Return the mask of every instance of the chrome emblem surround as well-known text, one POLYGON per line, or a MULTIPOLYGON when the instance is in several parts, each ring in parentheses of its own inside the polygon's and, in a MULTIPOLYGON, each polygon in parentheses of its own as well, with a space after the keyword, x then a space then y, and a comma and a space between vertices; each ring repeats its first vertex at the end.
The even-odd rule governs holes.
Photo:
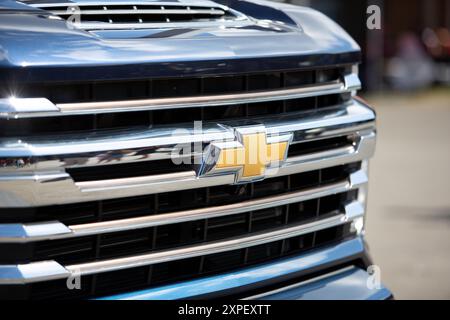
POLYGON ((255 125, 231 128, 229 129, 234 131, 235 141, 213 141, 206 147, 203 156, 202 162, 197 173, 198 177, 217 175, 226 175, 233 174, 235 177, 235 184, 240 184, 258 181, 265 179, 267 169, 275 169, 281 166, 287 158, 288 150, 293 137, 292 133, 277 134, 273 133, 268 134, 266 127, 260 124, 255 125))

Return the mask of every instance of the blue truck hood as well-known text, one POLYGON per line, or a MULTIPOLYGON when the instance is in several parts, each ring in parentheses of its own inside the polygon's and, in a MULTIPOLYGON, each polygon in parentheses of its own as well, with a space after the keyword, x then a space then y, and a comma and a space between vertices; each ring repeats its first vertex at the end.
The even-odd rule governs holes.
MULTIPOLYGON (((64 20, 51 19, 49 13, 43 10, 34 8, 26 4, 8 0, 0 0, 0 81, 61 81, 127 79, 189 75, 199 75, 258 71, 271 69, 276 70, 291 68, 307 68, 312 66, 351 63, 359 61, 359 47, 339 26, 322 14, 312 9, 258 0, 249 1, 223 0, 219 2, 245 14, 252 20, 252 26, 244 28, 224 28, 192 29, 176 32, 170 35, 148 31, 151 36, 132 36, 121 34, 119 30, 112 37, 77 29, 69 28, 64 20)), ((89 0, 76 0, 78 4, 89 0)))

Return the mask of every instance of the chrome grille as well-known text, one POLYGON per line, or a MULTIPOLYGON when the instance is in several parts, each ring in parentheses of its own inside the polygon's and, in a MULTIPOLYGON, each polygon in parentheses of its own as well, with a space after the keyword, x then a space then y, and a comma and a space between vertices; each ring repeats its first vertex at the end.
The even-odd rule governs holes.
MULTIPOLYGON (((321 231, 291 238, 285 241, 278 241, 249 248, 248 250, 242 249, 228 251, 207 256, 184 259, 181 269, 179 261, 175 261, 156 264, 150 267, 146 266, 85 276, 81 280, 81 290, 67 291, 64 280, 58 280, 34 283, 28 286, 25 298, 42 299, 68 299, 107 295, 113 293, 120 293, 154 286, 158 286, 175 281, 180 281, 237 269, 245 266, 249 266, 292 255, 304 253, 315 248, 319 248, 351 238, 350 225, 342 226, 334 227, 321 231), (248 262, 243 264, 244 259, 248 262)), ((23 291, 16 296, 22 297, 23 291)), ((14 292, 10 290, 10 295, 14 292)))
POLYGON ((77 28, 88 30, 105 30, 157 28, 164 28, 202 26, 209 27, 216 25, 238 26, 248 24, 248 19, 243 15, 232 10, 227 7, 210 2, 205 5, 204 2, 193 3, 192 5, 180 3, 168 2, 162 2, 154 3, 142 1, 130 2, 112 2, 102 1, 91 3, 79 3, 75 2, 67 3, 63 2, 59 3, 44 3, 32 1, 28 2, 31 6, 45 10, 66 20, 77 28))
MULTIPOLYGON (((96 123, 95 127, 72 126, 72 130, 101 129, 115 127, 102 124, 109 119, 101 119, 114 116, 127 118, 119 113, 126 113, 131 122, 121 124, 125 126, 136 125, 154 125, 187 122, 185 109, 189 108, 193 115, 192 120, 221 120, 225 118, 271 114, 307 110, 330 106, 341 102, 339 97, 359 88, 359 79, 349 71, 349 66, 344 66, 301 71, 265 72, 248 74, 160 79, 140 79, 124 81, 76 82, 62 83, 28 83, 17 88, 14 83, 2 83, 0 90, 0 119, 11 118, 19 119, 42 118, 42 122, 33 121, 33 126, 40 128, 60 126, 53 131, 63 131, 63 128, 70 128, 70 120, 59 124, 65 119, 96 123), (137 111, 154 111, 142 120, 136 121, 144 116, 137 111), (74 115, 85 116, 84 118, 69 118, 74 115), (44 119, 49 119, 56 124, 51 125, 50 121, 44 119), (169 114, 174 120, 167 119, 169 114), (103 115, 95 119, 95 115, 103 115)), ((2 128, 9 124, 2 121, 2 128)), ((25 132, 16 132, 16 134, 28 134, 25 132)), ((23 123, 24 128, 29 123, 23 123)), ((9 132, 14 128, 7 128, 9 132)))
MULTIPOLYGON (((337 243, 356 236, 360 232, 354 222, 363 218, 367 176, 367 159, 373 154, 375 143, 374 112, 351 94, 359 88, 359 80, 348 65, 308 71, 299 70, 194 79, 194 90, 171 90, 174 79, 146 81, 144 95, 119 96, 117 100, 92 99, 92 94, 79 99, 59 101, 48 91, 30 90, 21 97, 3 98, 0 104, 2 123, 7 129, 25 120, 24 130, 14 132, 4 129, 0 143, 0 293, 6 288, 25 298, 48 298, 93 297, 169 283, 179 280, 232 270, 337 243), (267 167, 265 180, 238 184, 233 174, 200 176, 197 165, 203 157, 203 148, 218 140, 235 141, 234 128, 245 126, 250 122, 262 126, 269 141, 276 134, 291 136, 287 157, 278 168, 267 167), (56 121, 50 135, 38 125, 41 120, 53 121, 68 117, 72 120, 94 119, 80 130, 70 130, 65 123, 56 121), (65 279, 78 271, 82 276, 82 291, 65 290, 65 279), (98 118, 116 116, 119 125, 99 129, 98 118), (180 156, 180 146, 190 146, 198 142, 202 148, 180 156), (222 107, 240 111, 228 117, 213 113, 222 107), (193 160, 194 164, 175 165, 171 160, 178 156, 193 160), (206 120, 200 132, 193 130, 189 120, 206 120), (155 113, 164 111, 168 114, 164 123, 154 123, 155 113), (204 88, 211 78, 220 83, 213 92, 204 88), (136 113, 139 121, 133 125, 128 124, 127 115, 136 113), (187 109, 193 118, 182 118, 187 109), (166 84, 169 88, 162 98, 161 92, 166 84), (177 265, 181 261, 184 267, 180 271, 177 265), (238 78, 242 79, 241 85, 235 85, 238 78), (230 78, 233 85, 224 86, 230 78), (174 136, 175 129, 184 130, 174 136), (142 111, 149 117, 142 120, 142 111)), ((78 84, 92 88, 95 84, 78 84)))

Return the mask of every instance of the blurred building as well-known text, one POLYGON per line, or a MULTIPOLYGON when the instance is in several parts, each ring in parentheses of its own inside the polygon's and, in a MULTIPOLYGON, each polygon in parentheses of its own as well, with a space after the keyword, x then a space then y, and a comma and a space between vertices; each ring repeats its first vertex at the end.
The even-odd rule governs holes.
MULTIPOLYGON (((361 46, 363 53, 363 65, 361 72, 366 90, 379 90, 386 85, 395 86, 404 81, 417 78, 415 83, 409 83, 410 88, 437 82, 450 84, 450 0, 397 0, 393 1, 377 0, 277 0, 283 2, 309 6, 319 10, 331 17, 350 33, 361 46), (367 7, 374 4, 381 8, 382 16, 382 30, 368 30, 366 26, 367 16, 367 7), (417 66, 417 62, 423 67, 411 69, 411 65, 417 66), (430 71, 432 78, 428 80, 430 71), (418 69, 415 74, 413 69, 418 69)), ((408 83, 403 83, 403 87, 408 88, 408 83)))

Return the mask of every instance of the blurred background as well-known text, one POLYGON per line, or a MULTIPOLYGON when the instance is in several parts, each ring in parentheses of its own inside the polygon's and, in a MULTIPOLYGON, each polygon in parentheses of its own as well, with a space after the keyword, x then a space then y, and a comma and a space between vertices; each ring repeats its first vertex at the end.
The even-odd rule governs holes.
POLYGON ((332 18, 351 34, 363 49, 363 61, 360 69, 364 88, 361 94, 377 111, 378 139, 376 155, 371 163, 367 228, 367 237, 372 257, 381 270, 382 281, 392 290, 397 299, 450 299, 450 0, 288 0, 283 0, 289 3, 309 6, 319 10, 332 18), (367 7, 374 4, 380 6, 382 22, 380 31, 366 29, 367 7))

